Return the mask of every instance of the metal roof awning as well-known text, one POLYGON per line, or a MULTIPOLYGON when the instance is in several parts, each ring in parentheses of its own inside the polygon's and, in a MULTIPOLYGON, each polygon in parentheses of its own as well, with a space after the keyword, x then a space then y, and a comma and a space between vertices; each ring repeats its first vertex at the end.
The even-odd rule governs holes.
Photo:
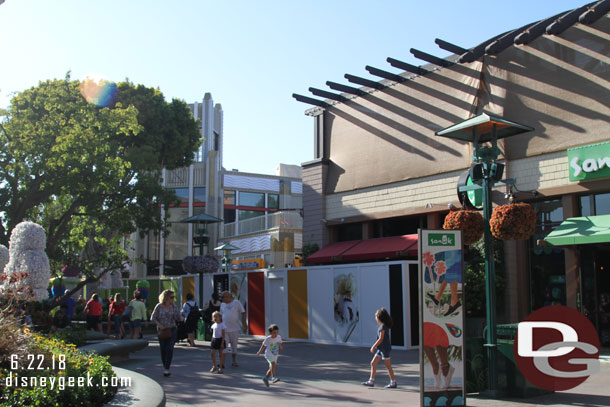
POLYGON ((417 243, 418 241, 418 234, 408 235, 388 237, 364 240, 341 255, 342 260, 347 262, 374 260, 383 260, 394 259, 404 257, 416 257, 418 253, 417 243))
POLYGON ((599 216, 581 217, 569 218, 565 220, 543 240, 550 245, 557 246, 603 243, 610 243, 610 215, 601 215, 599 216))
POLYGON ((355 241, 350 241, 334 243, 327 246, 317 251, 311 255, 306 258, 307 263, 328 263, 339 260, 341 255, 348 250, 360 243, 362 241, 359 240, 355 241))
POLYGON ((417 243, 418 241, 418 236, 415 234, 409 235, 397 236, 335 243, 327 246, 306 258, 307 263, 357 262, 358 261, 383 260, 393 259, 407 257, 416 257, 418 253, 417 243))

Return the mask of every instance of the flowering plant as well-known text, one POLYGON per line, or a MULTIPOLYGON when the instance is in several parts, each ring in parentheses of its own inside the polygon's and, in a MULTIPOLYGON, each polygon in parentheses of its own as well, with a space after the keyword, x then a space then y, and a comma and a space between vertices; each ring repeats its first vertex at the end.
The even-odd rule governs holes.
POLYGON ((490 228, 493 236, 501 240, 523 240, 529 238, 534 232, 536 224, 536 213, 529 203, 512 203, 510 204, 498 206, 494 208, 490 221, 490 228))
POLYGON ((463 230, 464 245, 469 245, 478 241, 483 236, 484 221, 483 217, 478 211, 470 210, 451 211, 445 218, 443 229, 452 230, 463 230))
POLYGON ((215 257, 208 255, 203 256, 188 256, 184 258, 183 263, 183 269, 188 273, 213 273, 218 271, 220 266, 219 260, 215 257))

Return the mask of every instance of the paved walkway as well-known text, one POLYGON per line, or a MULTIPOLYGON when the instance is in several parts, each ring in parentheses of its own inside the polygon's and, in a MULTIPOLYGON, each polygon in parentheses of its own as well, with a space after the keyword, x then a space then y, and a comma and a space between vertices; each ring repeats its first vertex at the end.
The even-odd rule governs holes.
MULTIPOLYGON (((372 406, 381 405, 419 406, 419 371, 417 351, 393 351, 392 360, 399 388, 395 389, 383 389, 389 378, 383 366, 378 372, 377 381, 380 387, 368 388, 360 385, 361 381, 367 379, 370 356, 366 348, 291 342, 285 343, 285 353, 279 358, 278 373, 281 381, 266 388, 261 379, 267 367, 266 359, 255 355, 261 341, 248 338, 240 339, 241 353, 238 357, 239 367, 231 367, 230 359, 224 374, 209 374, 211 364, 208 342, 197 342, 198 346, 193 349, 180 344, 176 345, 171 377, 163 378, 158 345, 154 337, 150 337, 149 348, 132 355, 130 360, 118 365, 150 377, 159 382, 166 392, 167 406, 173 407, 213 405, 218 406, 264 406, 268 407, 331 406, 341 407, 355 405, 372 406)), ((476 397, 468 397, 467 404, 474 407, 499 406, 529 407, 534 406, 582 406, 595 407, 610 406, 610 363, 602 363, 602 371, 588 379, 585 383, 573 390, 524 400, 489 400, 476 397)))

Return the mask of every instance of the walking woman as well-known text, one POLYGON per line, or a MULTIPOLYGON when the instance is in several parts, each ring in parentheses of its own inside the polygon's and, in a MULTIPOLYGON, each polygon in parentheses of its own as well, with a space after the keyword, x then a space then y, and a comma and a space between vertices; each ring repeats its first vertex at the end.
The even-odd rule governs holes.
POLYGON ((169 290, 164 290, 159 297, 159 302, 155 307, 151 316, 151 320, 157 325, 158 335, 161 353, 161 357, 164 368, 164 376, 170 376, 170 367, 173 355, 174 344, 176 339, 176 322, 184 320, 179 311, 175 303, 175 295, 173 291, 169 290))
POLYGON ((102 310, 102 306, 99 301, 99 297, 97 293, 93 293, 90 299, 86 304, 84 311, 86 315, 87 329, 96 330, 100 332, 102 331, 101 322, 102 310))

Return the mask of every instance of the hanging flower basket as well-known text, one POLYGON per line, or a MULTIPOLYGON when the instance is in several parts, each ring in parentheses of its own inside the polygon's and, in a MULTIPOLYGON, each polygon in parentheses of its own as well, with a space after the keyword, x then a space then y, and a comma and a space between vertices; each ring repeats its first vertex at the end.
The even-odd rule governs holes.
POLYGON ((492 235, 498 239, 503 240, 524 240, 528 238, 534 233, 536 224, 536 213, 529 203, 512 203, 510 204, 498 206, 494 208, 490 221, 490 227, 492 235))
POLYGON ((190 274, 199 273, 213 273, 218 271, 220 266, 219 260, 215 257, 208 255, 203 256, 188 256, 184 258, 183 263, 183 268, 186 272, 190 274))
POLYGON ((483 236, 484 221, 483 217, 478 211, 470 210, 451 211, 445 218, 443 229, 452 230, 463 230, 464 245, 469 245, 478 241, 483 236))

